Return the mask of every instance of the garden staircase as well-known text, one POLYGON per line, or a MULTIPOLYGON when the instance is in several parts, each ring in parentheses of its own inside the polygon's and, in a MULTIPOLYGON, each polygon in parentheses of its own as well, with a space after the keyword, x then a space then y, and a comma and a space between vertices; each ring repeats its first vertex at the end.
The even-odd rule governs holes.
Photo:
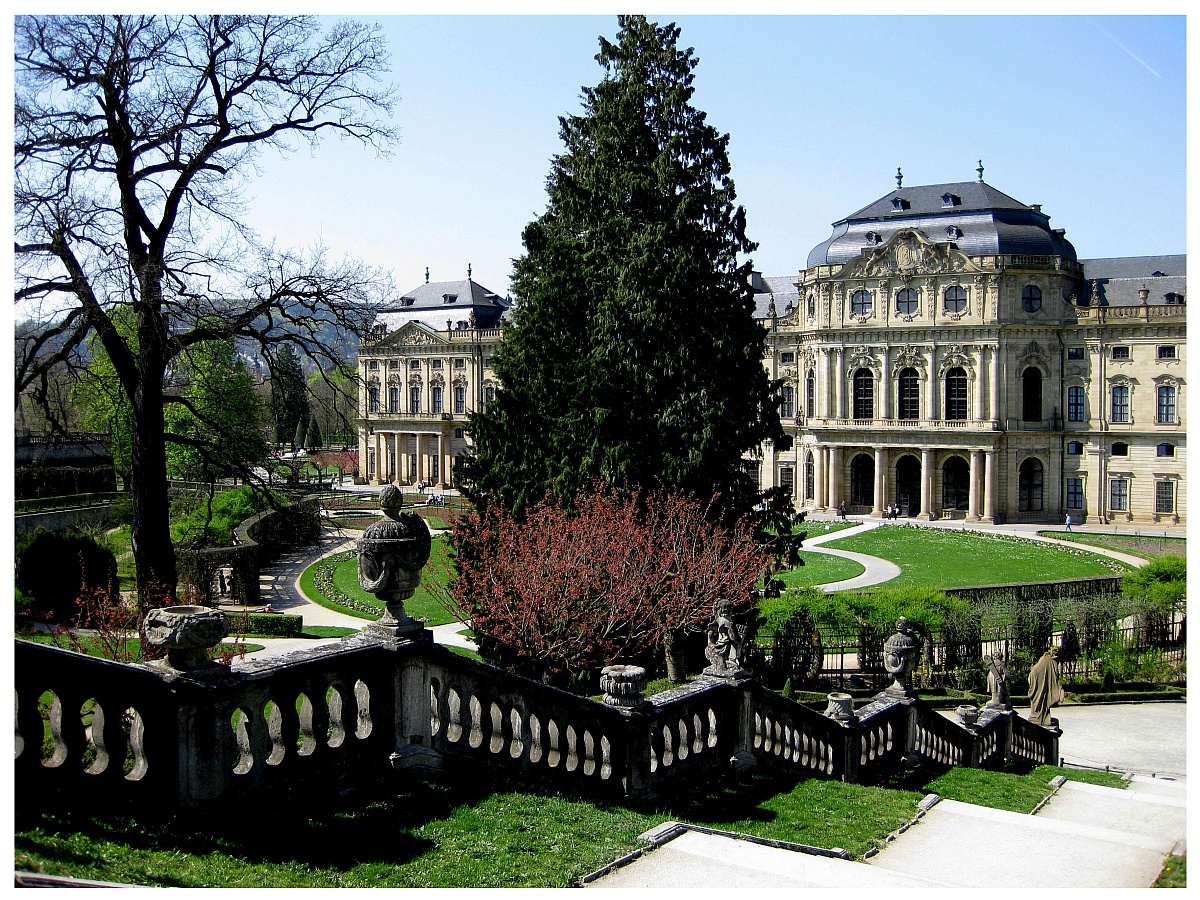
POLYGON ((646 836, 658 845, 627 865, 610 870, 588 884, 600 887, 750 887, 909 888, 932 887, 1149 887, 1156 879, 1168 854, 1184 852, 1186 788, 1185 781, 1135 776, 1126 790, 1067 781, 1032 815, 993 809, 945 799, 926 808, 915 822, 889 837, 885 847, 861 863, 820 853, 770 846, 738 836, 691 829, 673 823, 646 836))

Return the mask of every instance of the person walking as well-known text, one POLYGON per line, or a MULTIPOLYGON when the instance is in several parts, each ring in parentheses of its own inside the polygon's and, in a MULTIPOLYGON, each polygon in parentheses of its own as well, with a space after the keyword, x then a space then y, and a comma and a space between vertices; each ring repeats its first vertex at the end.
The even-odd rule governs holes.
POLYGON ((845 521, 847 514, 846 504, 844 500, 839 503, 838 512, 841 519, 845 521))
POLYGON ((1069 514, 1067 514, 1065 520, 1065 532, 1071 532, 1072 520, 1072 516, 1069 514))

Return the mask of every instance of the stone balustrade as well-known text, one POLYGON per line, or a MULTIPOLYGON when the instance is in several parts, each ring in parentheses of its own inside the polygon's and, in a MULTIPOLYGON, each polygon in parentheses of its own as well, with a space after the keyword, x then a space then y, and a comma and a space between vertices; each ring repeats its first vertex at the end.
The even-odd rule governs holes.
POLYGON ((848 717, 834 718, 769 691, 753 678, 703 677, 630 706, 617 706, 571 694, 463 657, 437 645, 364 632, 335 643, 270 659, 182 672, 160 665, 124 665, 29 642, 16 641, 16 803, 36 804, 47 791, 115 800, 135 808, 202 809, 257 795, 368 789, 437 769, 500 767, 535 782, 616 802, 644 801, 693 788, 733 765, 772 768, 797 774, 856 782, 876 782, 914 755, 948 765, 997 766, 1010 756, 1033 763, 1056 763, 1058 731, 1029 723, 1008 711, 984 710, 971 726, 945 718, 916 699, 880 695, 848 717))

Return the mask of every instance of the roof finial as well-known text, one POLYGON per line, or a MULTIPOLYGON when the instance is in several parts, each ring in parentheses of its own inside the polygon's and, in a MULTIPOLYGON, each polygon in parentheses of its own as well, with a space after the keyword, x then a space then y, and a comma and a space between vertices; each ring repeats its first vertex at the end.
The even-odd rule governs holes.
POLYGON ((471 280, 472 274, 472 269, 471 264, 468 264, 468 280, 471 280))
POLYGON ((978 179, 981 183, 983 180, 984 167, 980 158, 976 171, 978 176, 978 179))
POLYGON ((900 167, 898 167, 896 176, 897 185, 897 189, 900 189, 902 186, 902 182, 903 176, 900 167))
POLYGON ((426 267, 425 272, 425 283, 429 283, 430 272, 429 267, 426 267))

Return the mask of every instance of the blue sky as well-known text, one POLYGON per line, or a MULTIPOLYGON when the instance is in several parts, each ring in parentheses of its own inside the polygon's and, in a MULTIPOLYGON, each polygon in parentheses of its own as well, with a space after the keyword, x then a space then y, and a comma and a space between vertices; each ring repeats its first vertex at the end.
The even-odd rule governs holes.
MULTIPOLYGON (((1084 258, 1186 252, 1186 38, 1184 16, 857 16, 851 17, 681 16, 653 18, 681 25, 681 41, 699 56, 694 102, 718 130, 731 134, 729 150, 739 201, 746 209, 756 268, 768 275, 791 275, 803 267, 809 248, 829 236, 831 223, 894 189, 897 166, 908 185, 972 180, 982 158, 986 182, 1025 203, 1040 203, 1084 258)), ((427 265, 433 281, 464 278, 469 263, 477 282, 504 294, 526 223, 544 208, 549 159, 561 151, 557 117, 578 112, 580 88, 598 82, 597 35, 615 36, 616 16, 381 17, 393 53, 392 74, 401 96, 395 116, 402 140, 389 159, 334 140, 285 158, 262 157, 263 176, 254 182, 250 222, 282 245, 308 246, 317 241, 391 270, 400 291, 421 283, 427 265)))

